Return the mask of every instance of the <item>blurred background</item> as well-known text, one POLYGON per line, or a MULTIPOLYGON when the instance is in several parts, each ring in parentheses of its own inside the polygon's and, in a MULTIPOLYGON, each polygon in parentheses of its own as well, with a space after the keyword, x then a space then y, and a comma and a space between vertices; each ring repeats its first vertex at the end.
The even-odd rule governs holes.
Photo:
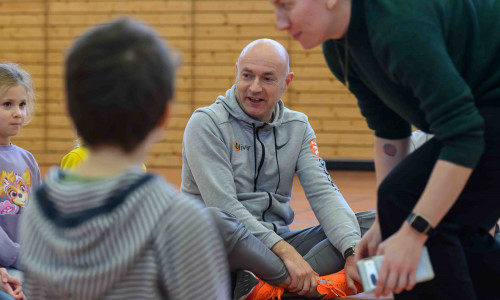
POLYGON ((307 114, 316 133, 320 156, 326 159, 344 159, 349 160, 372 159, 372 135, 361 116, 355 99, 329 71, 324 61, 320 47, 306 51, 285 33, 275 30, 272 6, 265 0, 58 0, 0 0, 0 61, 10 61, 18 63, 33 75, 36 89, 37 101, 35 116, 32 121, 12 142, 33 153, 43 172, 50 166, 59 164, 63 156, 75 146, 75 135, 68 118, 65 114, 60 103, 64 99, 63 84, 63 64, 66 50, 81 33, 91 25, 105 22, 119 16, 127 16, 142 20, 156 29, 171 45, 182 53, 182 65, 178 72, 176 102, 168 130, 161 142, 155 145, 146 162, 147 168, 180 168, 183 130, 194 109, 213 103, 218 95, 222 94, 235 83, 235 63, 244 46, 255 39, 268 38, 276 40, 285 46, 290 54, 291 71, 295 72, 295 78, 283 99, 287 107, 307 114))

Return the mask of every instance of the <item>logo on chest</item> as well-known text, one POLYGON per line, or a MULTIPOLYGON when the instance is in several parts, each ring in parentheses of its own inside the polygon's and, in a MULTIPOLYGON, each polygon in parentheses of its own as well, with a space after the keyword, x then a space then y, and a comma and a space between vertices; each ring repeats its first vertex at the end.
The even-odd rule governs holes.
POLYGON ((3 185, 3 189, 0 185, 0 197, 4 196, 8 196, 8 200, 2 201, 0 204, 0 215, 5 215, 10 214, 14 215, 18 213, 21 207, 27 206, 29 199, 30 194, 30 190, 28 189, 31 185, 31 177, 30 170, 26 169, 22 176, 14 172, 7 172, 2 169, 1 178, 3 185))
POLYGON ((236 151, 249 151, 251 147, 250 145, 239 144, 236 140, 234 143, 234 147, 236 151))

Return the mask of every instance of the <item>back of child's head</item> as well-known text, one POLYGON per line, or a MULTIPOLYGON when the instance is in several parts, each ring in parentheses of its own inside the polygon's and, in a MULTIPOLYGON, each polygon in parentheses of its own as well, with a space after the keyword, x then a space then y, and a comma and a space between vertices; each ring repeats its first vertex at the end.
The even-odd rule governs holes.
POLYGON ((10 88, 20 85, 24 87, 26 91, 27 98, 26 107, 26 116, 25 120, 24 125, 28 124, 33 116, 34 112, 35 96, 32 77, 28 72, 20 68, 17 64, 9 62, 4 63, 0 63, 0 97, 4 96, 10 88))
POLYGON ((164 115, 167 103, 173 99, 174 89, 174 80, 177 63, 170 49, 154 30, 140 22, 125 18, 121 18, 112 22, 99 25, 85 33, 79 38, 70 50, 66 60, 66 89, 68 109, 78 134, 89 148, 102 145, 111 145, 119 147, 126 152, 132 152, 159 123, 164 115))

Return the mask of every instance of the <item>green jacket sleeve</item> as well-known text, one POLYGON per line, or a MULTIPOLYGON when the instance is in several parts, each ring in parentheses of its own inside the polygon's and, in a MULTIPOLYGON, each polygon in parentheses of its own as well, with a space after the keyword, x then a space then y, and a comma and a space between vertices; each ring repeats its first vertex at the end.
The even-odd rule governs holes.
POLYGON ((467 167, 474 168, 478 162, 484 149, 484 122, 475 104, 473 95, 470 88, 460 74, 455 65, 446 45, 447 31, 442 26, 439 11, 429 2, 423 1, 407 3, 396 3, 380 0, 371 3, 367 20, 367 26, 375 56, 382 67, 390 78, 401 85, 411 90, 414 97, 420 101, 419 106, 424 113, 426 120, 430 126, 430 130, 443 145, 440 156, 441 159, 467 167))

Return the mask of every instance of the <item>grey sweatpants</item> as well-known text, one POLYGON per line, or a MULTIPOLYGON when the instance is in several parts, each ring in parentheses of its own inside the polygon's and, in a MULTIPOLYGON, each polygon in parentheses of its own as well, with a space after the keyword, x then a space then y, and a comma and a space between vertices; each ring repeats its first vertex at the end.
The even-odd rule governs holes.
MULTIPOLYGON (((343 253, 340 253, 329 241, 321 225, 318 225, 313 227, 289 232, 280 236, 296 249, 316 272, 321 276, 335 273, 343 269, 345 264, 343 253)), ((375 211, 365 211, 361 212, 355 213, 361 230, 361 237, 365 234, 375 221, 375 211)))
MULTIPOLYGON (((224 242, 226 247, 230 268, 232 272, 238 269, 246 269, 251 271, 260 278, 270 283, 275 284, 283 282, 288 276, 288 272, 282 260, 253 235, 250 232, 237 218, 230 214, 213 207, 208 207, 207 209, 212 216, 224 242)), ((288 232, 282 235, 283 239, 294 247, 320 276, 334 273, 339 271, 344 268, 345 261, 342 254, 329 242, 321 226, 319 225, 311 228, 288 232)), ((375 219, 375 210, 356 213, 362 236, 370 228, 375 219)))

